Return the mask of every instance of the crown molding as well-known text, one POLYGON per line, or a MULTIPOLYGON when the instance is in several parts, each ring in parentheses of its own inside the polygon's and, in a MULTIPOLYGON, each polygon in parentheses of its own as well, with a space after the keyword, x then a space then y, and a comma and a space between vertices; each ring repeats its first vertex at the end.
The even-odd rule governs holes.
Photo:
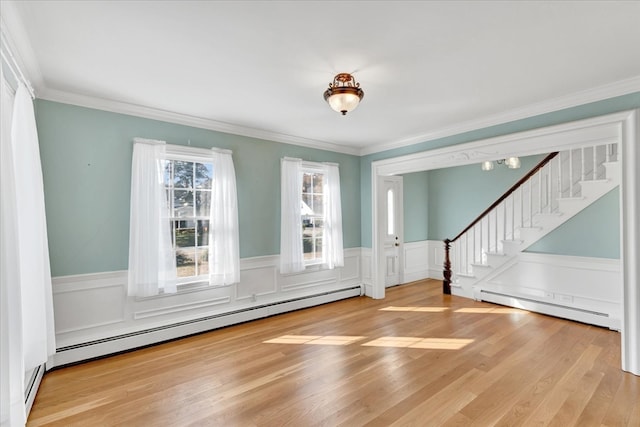
POLYGON ((353 147, 252 128, 209 119, 196 117, 139 105, 41 87, 37 98, 68 104, 179 124, 242 136, 347 154, 363 156, 416 144, 535 116, 640 91, 640 75, 627 79, 572 94, 514 109, 416 136, 395 141, 362 148, 353 147))
POLYGON ((615 82, 567 95, 513 109, 500 113, 469 121, 423 134, 390 142, 362 148, 359 153, 361 156, 404 147, 441 138, 531 117, 564 109, 640 91, 640 75, 631 78, 615 82))
POLYGON ((351 147, 300 137, 264 130, 241 126, 219 121, 172 112, 139 105, 52 89, 45 88, 36 96, 41 99, 95 109, 173 123, 225 133, 312 148, 359 156, 359 148, 351 147))

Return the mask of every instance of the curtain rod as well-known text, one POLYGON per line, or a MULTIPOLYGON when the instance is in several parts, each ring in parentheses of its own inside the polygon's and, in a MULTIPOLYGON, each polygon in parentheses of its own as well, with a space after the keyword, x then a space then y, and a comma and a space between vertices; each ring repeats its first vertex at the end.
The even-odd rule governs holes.
POLYGON ((22 82, 23 83, 33 99, 35 99, 35 93, 30 81, 27 79, 14 56, 6 40, 7 38, 3 25, 1 29, 1 36, 0 36, 2 44, 0 49, 2 58, 5 63, 10 70, 17 82, 18 83, 22 82))

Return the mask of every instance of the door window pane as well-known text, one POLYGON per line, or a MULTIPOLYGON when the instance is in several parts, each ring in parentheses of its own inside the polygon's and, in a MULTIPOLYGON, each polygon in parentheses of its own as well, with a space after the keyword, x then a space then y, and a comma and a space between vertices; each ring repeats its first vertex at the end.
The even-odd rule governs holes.
POLYGON ((390 236, 395 234, 395 208, 394 193, 392 189, 387 190, 387 234, 390 236))

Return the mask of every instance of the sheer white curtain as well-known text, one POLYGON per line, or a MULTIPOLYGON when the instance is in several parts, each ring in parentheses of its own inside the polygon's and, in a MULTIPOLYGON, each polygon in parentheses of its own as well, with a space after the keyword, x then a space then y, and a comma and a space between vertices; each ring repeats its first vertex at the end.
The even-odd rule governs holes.
POLYGON ((280 273, 285 274, 303 271, 305 268, 303 255, 302 232, 301 204, 302 180, 302 159, 283 158, 281 161, 281 215, 280 248, 280 273))
POLYGON ((176 292, 176 261, 171 241, 168 202, 163 183, 163 168, 166 149, 165 142, 135 138, 134 143, 132 165, 129 252, 128 285, 128 295, 141 297, 156 295, 161 289, 166 293, 176 292))
POLYGON ((0 209, 0 319, 1 330, 0 353, 0 379, 1 385, 0 394, 2 398, 0 405, 0 426, 5 427, 24 424, 26 420, 24 398, 24 378, 25 374, 22 343, 22 317, 18 251, 14 244, 17 240, 17 208, 15 200, 15 182, 13 169, 11 141, 11 123, 14 95, 9 85, 2 76, 0 159, 0 194, 1 198, 0 209))
POLYGON ((49 357, 55 353, 55 338, 51 282, 42 174, 33 102, 25 86, 19 82, 12 106, 10 103, 13 97, 3 75, 2 88, 1 182, 0 231, 2 235, 0 253, 2 312, 1 380, 2 384, 1 421, 3 426, 23 425, 25 421, 24 386, 25 373, 45 363, 49 357), (12 117, 7 116, 12 110, 12 117))
POLYGON ((209 269, 210 285, 228 285, 240 282, 239 249, 239 234, 236 185, 235 171, 232 158, 232 151, 226 150, 212 149, 213 178, 209 233, 209 269))
POLYGON ((325 216, 323 236, 325 264, 331 269, 344 266, 343 233, 342 226, 341 199, 339 169, 338 164, 326 163, 323 166, 325 177, 324 190, 325 216))

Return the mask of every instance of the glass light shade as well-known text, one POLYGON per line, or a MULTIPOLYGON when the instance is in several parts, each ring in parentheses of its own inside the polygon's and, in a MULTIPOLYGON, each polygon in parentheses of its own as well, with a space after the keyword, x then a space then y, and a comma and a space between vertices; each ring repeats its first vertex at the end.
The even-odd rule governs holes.
POLYGON ((494 167, 494 165, 492 161, 483 161, 481 167, 483 171, 489 171, 493 169, 494 167))
POLYGON ((330 96, 327 101, 333 110, 343 113, 343 115, 348 112, 352 111, 359 105, 360 99, 358 95, 353 93, 338 93, 330 96))
POLYGON ((511 169, 515 169, 520 168, 521 164, 520 159, 517 157, 509 157, 506 161, 507 166, 511 169))

